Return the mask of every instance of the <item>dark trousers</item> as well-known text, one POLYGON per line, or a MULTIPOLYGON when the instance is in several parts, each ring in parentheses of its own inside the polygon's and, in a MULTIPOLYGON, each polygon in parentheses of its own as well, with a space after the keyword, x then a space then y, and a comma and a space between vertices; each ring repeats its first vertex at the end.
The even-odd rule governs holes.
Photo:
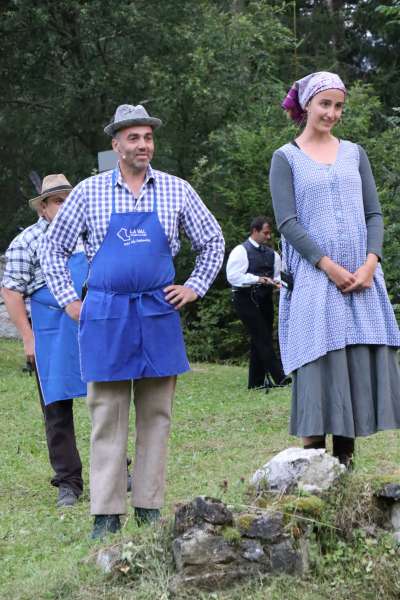
POLYGON ((78 497, 82 492, 83 488, 82 471, 82 464, 76 444, 73 415, 73 400, 65 400, 53 403, 46 406, 43 400, 38 380, 37 379, 40 401, 44 419, 47 444, 50 463, 55 473, 51 480, 51 484, 57 487, 61 484, 69 485, 78 497))
POLYGON ((275 353, 273 345, 273 322, 274 316, 272 294, 269 290, 253 287, 233 292, 233 302, 236 312, 243 323, 250 336, 250 354, 248 388, 263 386, 266 375, 270 375, 275 383, 279 383, 285 377, 280 359, 275 353))

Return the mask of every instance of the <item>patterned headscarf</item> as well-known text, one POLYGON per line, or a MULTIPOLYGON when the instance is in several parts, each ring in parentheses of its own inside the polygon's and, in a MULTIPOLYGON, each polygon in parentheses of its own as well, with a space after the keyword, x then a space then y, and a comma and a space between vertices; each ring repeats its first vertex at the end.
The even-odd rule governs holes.
POLYGON ((292 119, 297 123, 302 123, 305 115, 305 108, 313 96, 322 91, 329 89, 337 89, 342 90, 346 95, 346 89, 344 84, 338 75, 328 72, 317 72, 309 75, 295 82, 288 93, 281 105, 289 114, 292 119))

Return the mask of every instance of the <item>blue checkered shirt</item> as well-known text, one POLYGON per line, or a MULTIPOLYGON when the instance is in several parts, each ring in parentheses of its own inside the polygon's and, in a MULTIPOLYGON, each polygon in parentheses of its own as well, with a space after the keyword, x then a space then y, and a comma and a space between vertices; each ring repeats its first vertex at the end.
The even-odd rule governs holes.
POLYGON ((37 222, 25 229, 14 238, 6 252, 6 263, 1 286, 20 293, 25 297, 32 295, 34 292, 45 285, 45 279, 39 262, 38 251, 41 240, 48 228, 49 224, 44 218, 40 217, 37 222))
MULTIPOLYGON (((185 285, 190 287, 200 296, 204 295, 214 280, 223 262, 224 250, 224 240, 218 223, 189 183, 179 178, 160 171, 154 170, 149 166, 141 190, 136 200, 119 171, 115 191, 115 204, 117 212, 152 211, 154 206, 155 188, 157 193, 157 213, 170 245, 172 256, 176 255, 180 248, 179 232, 183 229, 197 255, 194 270, 185 285)), ((108 229, 112 207, 112 171, 107 171, 79 183, 70 194, 50 226, 42 244, 41 263, 48 286, 62 307, 78 299, 65 263, 79 236, 83 237, 87 257, 90 262, 100 248, 108 229)))

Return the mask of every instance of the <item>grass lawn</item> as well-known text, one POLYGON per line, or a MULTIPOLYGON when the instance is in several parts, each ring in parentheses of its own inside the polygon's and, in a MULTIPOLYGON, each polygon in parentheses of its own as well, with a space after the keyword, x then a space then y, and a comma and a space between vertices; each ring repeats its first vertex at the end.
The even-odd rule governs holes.
MULTIPOLYGON (((75 402, 75 419, 78 443, 83 463, 86 487, 83 499, 77 507, 62 511, 55 509, 56 489, 50 486, 51 470, 48 461, 42 419, 34 379, 21 371, 23 357, 21 345, 14 341, 0 340, 0 435, 2 452, 0 486, 0 598, 16 600, 24 599, 45 600, 129 599, 156 600, 168 598, 167 587, 171 566, 169 556, 154 561, 153 569, 140 579, 134 580, 104 576, 86 560, 94 550, 89 538, 92 522, 88 515, 88 452, 90 427, 87 409, 82 399, 75 402)), ((289 389, 268 393, 246 391, 247 371, 244 367, 202 364, 193 366, 193 371, 179 379, 175 404, 170 449, 166 505, 162 515, 168 520, 172 516, 175 503, 190 499, 199 494, 215 496, 237 506, 248 503, 246 492, 249 476, 275 453, 290 445, 298 445, 298 440, 287 435, 290 398, 289 389)), ((191 598, 314 600, 322 598, 359 599, 375 598, 370 578, 365 576, 365 589, 357 595, 351 572, 337 584, 338 568, 327 563, 302 581, 286 577, 212 594, 191 594, 191 598)), ((354 477, 392 472, 400 466, 400 433, 385 432, 357 443, 357 459, 354 477)), ((151 544, 155 534, 147 528, 138 529, 129 512, 121 536, 125 540, 133 539, 139 544, 151 544)))

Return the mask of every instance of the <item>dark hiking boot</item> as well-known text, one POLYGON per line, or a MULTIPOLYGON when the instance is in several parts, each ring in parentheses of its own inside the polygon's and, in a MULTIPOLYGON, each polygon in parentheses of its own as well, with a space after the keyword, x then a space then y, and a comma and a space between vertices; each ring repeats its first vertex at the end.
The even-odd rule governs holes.
POLYGON ((354 468, 354 464, 353 455, 341 454, 343 455, 339 455, 335 458, 338 458, 340 464, 344 465, 346 467, 347 471, 353 471, 354 468))
POLYGON ((307 450, 314 449, 326 449, 326 440, 324 436, 323 438, 314 441, 308 444, 304 444, 303 448, 307 450))
POLYGON ((58 497, 56 505, 59 508, 72 507, 78 501, 78 497, 72 489, 68 486, 64 485, 59 485, 58 497))
POLYGON ((106 535, 110 533, 114 534, 121 529, 120 519, 119 515, 96 515, 94 519, 94 524, 91 536, 91 540, 102 540, 106 535))
POLYGON ((160 513, 159 509, 154 509, 135 507, 134 512, 135 510, 135 516, 136 522, 140 525, 148 524, 157 522, 160 518, 160 513))
POLYGON ((345 465, 346 469, 349 471, 353 470, 354 466, 353 457, 354 457, 355 445, 354 439, 342 436, 333 435, 332 441, 333 443, 333 456, 337 458, 341 464, 345 465))

